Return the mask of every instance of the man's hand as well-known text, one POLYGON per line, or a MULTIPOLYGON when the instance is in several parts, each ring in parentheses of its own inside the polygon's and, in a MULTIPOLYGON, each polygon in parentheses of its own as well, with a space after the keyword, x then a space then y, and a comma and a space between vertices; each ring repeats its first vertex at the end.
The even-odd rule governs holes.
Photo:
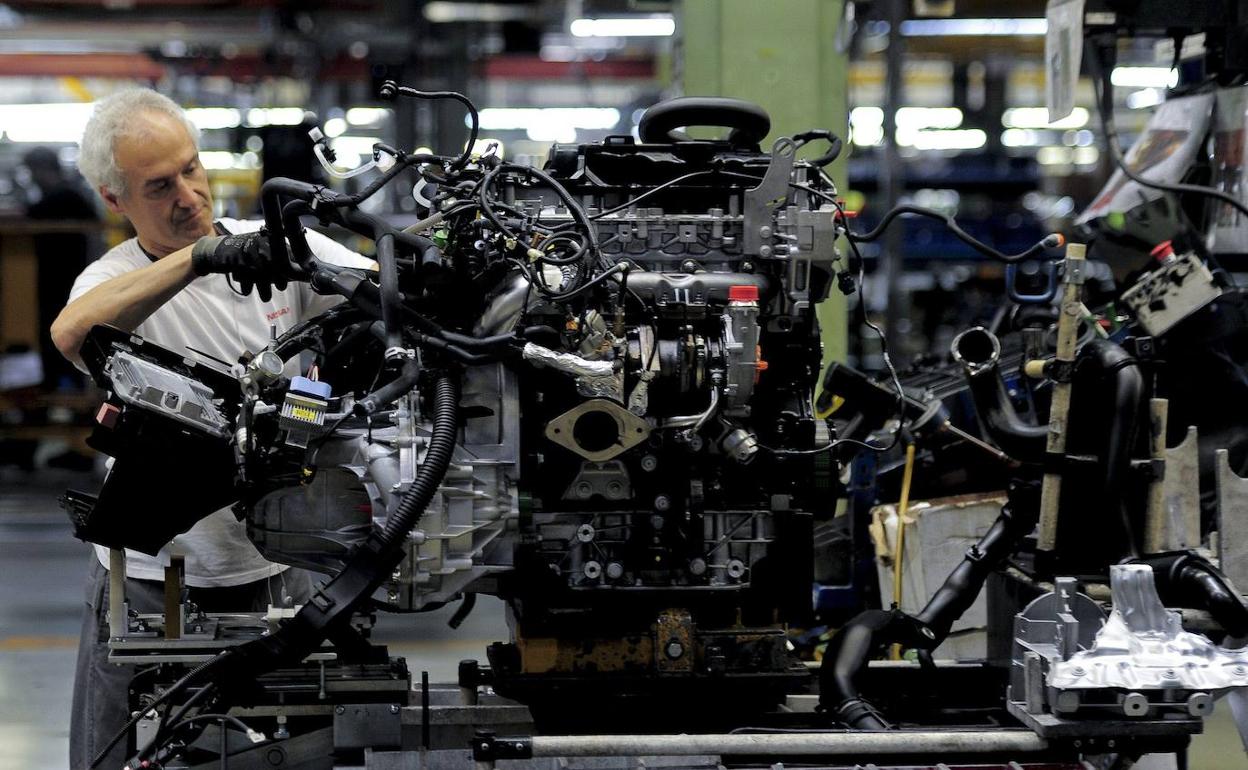
POLYGON ((262 230, 257 232, 220 236, 206 236, 198 240, 193 247, 191 260, 193 272, 201 276, 213 273, 227 273, 237 281, 243 294, 249 294, 254 285, 261 300, 266 302, 271 299, 273 286, 280 290, 286 287, 287 279, 271 256, 266 232, 262 230))

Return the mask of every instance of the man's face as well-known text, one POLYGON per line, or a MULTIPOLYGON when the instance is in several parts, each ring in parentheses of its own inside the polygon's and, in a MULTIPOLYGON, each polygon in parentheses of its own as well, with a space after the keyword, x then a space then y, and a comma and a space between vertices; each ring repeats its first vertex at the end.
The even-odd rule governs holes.
POLYGON ((210 188, 194 142, 182 122, 164 113, 146 112, 135 116, 133 130, 116 139, 113 156, 125 179, 127 192, 120 196, 103 187, 100 192, 109 209, 128 218, 134 227, 142 246, 159 258, 193 243, 198 239, 213 232, 213 214, 210 188))

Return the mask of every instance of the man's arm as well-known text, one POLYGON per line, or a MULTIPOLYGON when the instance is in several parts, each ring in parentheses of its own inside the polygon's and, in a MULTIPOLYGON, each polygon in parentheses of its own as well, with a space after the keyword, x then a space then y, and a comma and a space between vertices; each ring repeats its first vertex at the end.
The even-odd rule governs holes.
POLYGON ((67 359, 81 367, 79 351, 89 330, 96 324, 107 324, 131 332, 156 310, 193 281, 197 277, 192 268, 190 246, 172 253, 147 266, 104 281, 68 304, 53 322, 50 332, 55 346, 67 359))

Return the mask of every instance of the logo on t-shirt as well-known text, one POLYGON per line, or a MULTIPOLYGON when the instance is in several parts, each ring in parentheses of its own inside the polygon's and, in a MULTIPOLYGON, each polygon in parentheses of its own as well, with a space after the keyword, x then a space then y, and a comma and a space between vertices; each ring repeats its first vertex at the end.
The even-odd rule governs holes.
POLYGON ((269 321, 273 321, 282 316, 289 314, 291 309, 287 306, 272 312, 266 313, 266 319, 269 321))

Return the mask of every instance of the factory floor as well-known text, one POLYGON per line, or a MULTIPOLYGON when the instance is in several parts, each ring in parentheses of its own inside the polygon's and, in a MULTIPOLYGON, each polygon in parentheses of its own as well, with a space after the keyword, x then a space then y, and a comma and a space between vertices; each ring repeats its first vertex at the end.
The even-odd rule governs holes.
MULTIPOLYGON (((83 606, 83 583, 88 562, 88 547, 72 537, 67 520, 55 500, 66 487, 95 488, 90 475, 50 470, 31 473, 0 466, 0 770, 23 768, 67 769, 67 748, 73 671, 83 606)), ((375 636, 390 646, 392 653, 405 656, 414 670, 428 670, 432 681, 453 681, 459 659, 483 656, 487 643, 506 638, 501 602, 483 597, 472 614, 457 631, 448 628, 445 622, 455 608, 413 617, 382 616, 375 636)), ((1248 762, 1225 705, 1221 704, 1202 735, 1194 739, 1190 770, 1243 770, 1248 762)))

